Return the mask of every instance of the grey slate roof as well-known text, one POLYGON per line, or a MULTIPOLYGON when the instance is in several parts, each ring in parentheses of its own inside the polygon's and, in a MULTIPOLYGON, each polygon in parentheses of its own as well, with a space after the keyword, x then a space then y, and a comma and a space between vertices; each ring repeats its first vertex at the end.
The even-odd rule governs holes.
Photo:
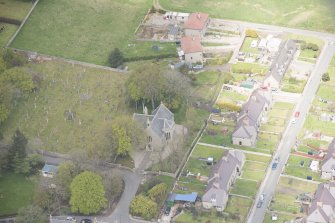
POLYGON ((258 133, 257 132, 258 127, 257 124, 257 120, 259 120, 265 105, 269 105, 270 101, 269 96, 265 95, 267 94, 271 94, 265 90, 261 89, 256 89, 251 95, 248 101, 244 104, 237 120, 237 126, 234 132, 233 133, 233 137, 244 138, 253 138, 251 137, 258 133))
POLYGON ((293 58, 294 55, 297 50, 297 46, 295 42, 292 40, 287 40, 286 42, 282 42, 280 45, 279 50, 275 58, 270 67, 269 73, 268 74, 266 78, 270 76, 271 76, 279 83, 280 83, 293 58))
POLYGON ((311 215, 316 211, 318 211, 323 218, 324 218, 327 223, 331 220, 331 215, 335 215, 334 214, 335 204, 335 192, 331 193, 331 190, 335 190, 335 183, 331 183, 325 184, 327 183, 322 183, 320 184, 319 184, 310 208, 308 212, 309 215, 311 215), (330 206, 333 212, 329 215, 327 215, 325 210, 324 209, 324 205, 330 206))
POLYGON ((162 102, 152 113, 151 115, 140 114, 134 113, 133 118, 135 120, 138 122, 145 128, 147 127, 147 124, 148 120, 150 124, 150 128, 160 137, 162 137, 164 133, 164 130, 173 128, 174 124, 175 124, 174 119, 174 115, 162 102))
POLYGON ((214 197, 216 201, 216 206, 222 206, 224 201, 224 196, 228 194, 229 186, 229 182, 235 169, 238 167, 241 168, 245 156, 243 152, 235 150, 226 151, 224 155, 217 164, 213 167, 211 175, 209 179, 205 194, 203 195, 202 200, 205 202, 211 202, 214 197))
POLYGON ((335 150, 335 137, 330 144, 329 144, 327 153, 323 161, 323 163, 325 163, 329 160, 333 158, 334 158, 335 150))

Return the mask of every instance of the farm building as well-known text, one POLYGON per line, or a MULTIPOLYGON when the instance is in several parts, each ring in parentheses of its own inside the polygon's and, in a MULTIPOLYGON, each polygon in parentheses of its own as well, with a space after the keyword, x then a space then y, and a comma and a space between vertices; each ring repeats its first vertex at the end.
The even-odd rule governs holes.
POLYGON ((192 13, 189 17, 184 26, 186 36, 204 36, 204 34, 205 34, 210 21, 209 19, 209 15, 204 13, 192 13))
POLYGON ((185 60, 186 63, 203 63, 203 49, 200 41, 200 37, 198 36, 186 36, 181 39, 181 52, 177 53, 181 55, 182 55, 182 59, 185 60))

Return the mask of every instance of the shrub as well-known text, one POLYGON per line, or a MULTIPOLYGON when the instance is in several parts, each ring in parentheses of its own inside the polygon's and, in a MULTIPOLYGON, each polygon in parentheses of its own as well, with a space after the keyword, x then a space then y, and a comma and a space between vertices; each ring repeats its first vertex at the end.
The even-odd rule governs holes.
POLYGON ((329 81, 330 81, 330 77, 328 73, 324 73, 322 76, 322 81, 326 82, 329 81))
POLYGON ((221 102, 217 103, 217 105, 220 109, 225 110, 239 112, 241 109, 241 107, 235 104, 228 102, 221 102))
POLYGON ((223 80, 224 84, 228 84, 230 81, 234 80, 234 77, 230 74, 232 73, 224 73, 224 75, 223 80))
POLYGON ((249 29, 247 30, 246 31, 246 37, 257 38, 258 38, 258 35, 256 31, 254 30, 249 29))
POLYGON ((23 66, 27 61, 27 60, 25 56, 17 52, 12 51, 14 50, 9 50, 9 49, 3 54, 3 58, 6 64, 7 68, 10 68, 18 66, 23 66))
POLYGON ((111 53, 109 57, 109 61, 110 65, 112 68, 116 68, 122 65, 124 61, 124 58, 122 52, 117 48, 115 48, 111 53))

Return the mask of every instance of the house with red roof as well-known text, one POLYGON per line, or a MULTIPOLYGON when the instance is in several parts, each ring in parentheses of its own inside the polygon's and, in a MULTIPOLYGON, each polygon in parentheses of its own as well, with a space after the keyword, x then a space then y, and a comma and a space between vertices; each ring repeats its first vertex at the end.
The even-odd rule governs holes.
POLYGON ((184 25, 185 35, 188 36, 204 36, 210 21, 209 16, 208 14, 202 13, 191 13, 184 25))
POLYGON ((179 54, 181 57, 181 59, 188 63, 203 63, 203 49, 201 44, 201 40, 200 36, 183 36, 181 40, 181 50, 179 53, 179 54))

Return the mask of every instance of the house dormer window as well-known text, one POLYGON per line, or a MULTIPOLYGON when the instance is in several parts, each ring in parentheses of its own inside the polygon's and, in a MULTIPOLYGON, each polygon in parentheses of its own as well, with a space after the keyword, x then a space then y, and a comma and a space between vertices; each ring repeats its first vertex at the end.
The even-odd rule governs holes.
POLYGON ((152 137, 150 136, 147 137, 147 142, 150 143, 152 142, 152 137))

